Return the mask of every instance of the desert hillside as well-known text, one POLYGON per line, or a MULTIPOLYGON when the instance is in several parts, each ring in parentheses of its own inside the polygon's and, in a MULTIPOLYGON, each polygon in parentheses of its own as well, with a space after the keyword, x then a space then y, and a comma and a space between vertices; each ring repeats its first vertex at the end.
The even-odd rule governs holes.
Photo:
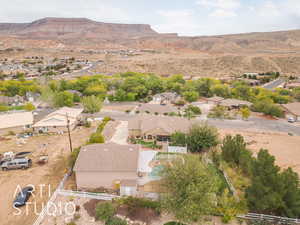
MULTIPOLYGON (((245 72, 256 72, 277 71, 288 74, 298 75, 300 67, 300 30, 283 31, 263 33, 255 33, 213 36, 182 37, 175 34, 161 34, 153 30, 150 25, 136 24, 115 24, 98 22, 83 18, 45 18, 29 23, 0 23, 0 58, 12 53, 11 49, 33 52, 62 54, 66 52, 74 52, 79 55, 84 51, 90 51, 99 54, 98 58, 104 58, 103 54, 108 51, 131 50, 155 50, 153 54, 142 54, 125 58, 114 54, 113 63, 98 66, 99 72, 111 73, 131 70, 145 72, 153 72, 164 75, 178 73, 195 76, 222 76, 239 74, 245 72)), ((83 57, 90 57, 90 55, 83 55, 83 57)))

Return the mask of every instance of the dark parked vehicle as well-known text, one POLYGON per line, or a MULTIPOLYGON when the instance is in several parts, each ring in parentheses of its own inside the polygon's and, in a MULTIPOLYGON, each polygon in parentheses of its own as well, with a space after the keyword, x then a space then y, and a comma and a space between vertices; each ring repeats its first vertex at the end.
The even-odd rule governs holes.
POLYGON ((20 193, 19 192, 15 199, 13 204, 15 208, 16 207, 20 207, 25 205, 29 198, 32 193, 33 189, 33 187, 30 186, 23 188, 20 193))

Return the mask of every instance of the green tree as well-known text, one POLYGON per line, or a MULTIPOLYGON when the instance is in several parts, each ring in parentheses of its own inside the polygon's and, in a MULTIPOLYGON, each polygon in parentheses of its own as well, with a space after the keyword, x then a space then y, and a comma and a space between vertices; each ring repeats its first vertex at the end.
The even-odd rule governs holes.
POLYGON ((198 155, 185 155, 175 159, 170 166, 164 168, 162 172, 163 184, 167 192, 163 197, 163 205, 166 210, 174 214, 177 220, 184 222, 191 222, 200 221, 205 216, 210 214, 215 206, 216 198, 216 194, 219 184, 218 178, 213 170, 202 162, 198 155))
POLYGON ((240 113, 241 113, 243 119, 245 120, 249 118, 251 113, 248 107, 244 107, 240 109, 240 113))
POLYGON ((95 113, 100 111, 102 106, 102 99, 98 97, 94 96, 85 96, 87 97, 83 97, 81 101, 83 105, 85 113, 95 113))
POLYGON ((214 95, 219 96, 225 98, 229 98, 231 96, 231 92, 229 87, 228 85, 218 84, 216 86, 215 84, 212 88, 212 90, 211 90, 214 95))
POLYGON ((254 162, 253 167, 253 176, 251 186, 246 189, 246 196, 249 208, 255 211, 260 213, 271 214, 279 214, 280 210, 284 205, 281 193, 278 191, 282 185, 279 172, 280 168, 275 165, 275 158, 269 154, 267 150, 262 150, 258 153, 257 158, 254 162))
POLYGON ((186 134, 178 131, 174 133, 171 136, 171 145, 174 146, 182 146, 182 147, 186 146, 186 134))
POLYGON ((191 102, 197 101, 199 98, 199 94, 195 91, 187 91, 183 93, 183 96, 186 101, 191 102))
POLYGON ((59 92, 55 94, 54 99, 54 106, 57 107, 62 107, 66 106, 70 107, 74 105, 74 100, 73 102, 74 97, 73 94, 67 91, 62 91, 64 92, 59 92))
POLYGON ((256 112, 261 112, 267 115, 278 117, 283 117, 284 115, 284 113, 280 106, 276 105, 271 101, 273 100, 267 99, 263 99, 265 100, 256 101, 253 105, 251 109, 256 112))
POLYGON ((201 152, 209 149, 209 148, 217 146, 219 142, 218 139, 218 132, 216 128, 208 125, 209 124, 204 123, 202 124, 193 124, 188 131, 186 139, 188 148, 190 152, 201 152))
POLYGON ((245 173, 250 174, 251 174, 252 167, 252 163, 253 161, 251 152, 246 148, 246 143, 244 140, 243 136, 242 136, 238 134, 239 135, 237 135, 233 137, 231 135, 227 135, 223 140, 222 147, 221 145, 222 153, 222 158, 228 163, 232 166, 241 168, 245 173))

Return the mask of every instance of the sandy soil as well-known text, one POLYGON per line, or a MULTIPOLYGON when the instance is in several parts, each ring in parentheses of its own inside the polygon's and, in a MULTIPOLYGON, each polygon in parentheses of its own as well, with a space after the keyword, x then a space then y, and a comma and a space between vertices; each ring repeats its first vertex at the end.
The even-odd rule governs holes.
POLYGON ((248 148, 252 150, 255 154, 261 149, 268 149, 270 153, 276 157, 276 162, 280 167, 284 168, 291 167, 300 175, 300 136, 290 136, 284 133, 268 132, 258 132, 246 131, 240 132, 242 131, 228 130, 220 130, 221 135, 224 136, 227 134, 239 134, 243 135, 247 143, 249 143, 248 148))
MULTIPOLYGON (((28 208, 28 212, 26 212, 26 208, 22 208, 22 215, 14 215, 19 212, 12 207, 15 191, 18 186, 24 187, 30 184, 34 185, 36 189, 35 196, 32 196, 29 201, 36 205, 36 210, 37 214, 41 211, 42 205, 46 203, 49 196, 55 189, 66 171, 66 159, 70 152, 68 139, 66 135, 60 135, 56 136, 42 136, 29 138, 25 144, 18 146, 14 137, 11 141, 1 141, 0 153, 8 151, 18 152, 25 151, 31 151, 32 155, 28 156, 33 160, 33 167, 27 170, 20 170, 0 171, 0 200, 1 204, 0 211, 0 220, 1 225, 17 225, 21 224, 28 225, 32 224, 36 216, 34 212, 35 207, 32 205, 28 208), (41 166, 36 163, 40 154, 46 154, 49 156, 49 160, 48 164, 41 166), (39 185, 44 185, 48 188, 41 190, 39 185), (45 148, 42 144, 46 144, 45 148)), ((95 127, 89 128, 79 128, 72 132, 73 147, 78 147, 84 144, 95 127)))

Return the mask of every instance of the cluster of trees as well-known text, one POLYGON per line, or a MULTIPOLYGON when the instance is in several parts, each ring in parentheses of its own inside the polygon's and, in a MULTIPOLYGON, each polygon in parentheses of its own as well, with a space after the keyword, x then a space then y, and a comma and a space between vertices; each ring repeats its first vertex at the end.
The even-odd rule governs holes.
MULTIPOLYGON (((300 101, 300 89, 296 88, 292 90, 280 89, 273 91, 258 87, 252 87, 242 81, 237 81, 227 84, 219 80, 208 78, 203 78, 188 81, 184 80, 182 75, 174 75, 167 78, 162 78, 153 74, 147 74, 128 72, 109 76, 98 75, 94 76, 84 76, 71 80, 50 80, 46 86, 40 85, 37 81, 13 80, 8 81, 0 80, 0 92, 4 95, 8 96, 23 95, 27 92, 51 92, 46 95, 52 96, 52 105, 59 107, 64 106, 72 106, 75 102, 80 102, 82 97, 95 96, 96 98, 85 99, 86 105, 92 104, 95 108, 100 109, 99 99, 103 100, 106 96, 112 101, 150 101, 153 95, 167 91, 175 92, 179 94, 188 102, 196 101, 200 97, 211 97, 215 95, 226 98, 234 98, 249 101, 254 103, 252 110, 274 116, 282 116, 283 112, 277 104, 285 104, 294 100, 300 101), (80 96, 69 91, 79 91, 80 96)), ((87 107, 87 111, 92 112, 91 107, 87 107)))
POLYGON ((171 135, 171 145, 178 146, 187 146, 188 150, 193 153, 198 153, 203 152, 213 147, 217 146, 219 142, 218 137, 218 132, 216 128, 208 125, 205 123, 202 124, 198 123, 200 124, 194 124, 191 126, 186 134, 182 132, 175 132, 175 133, 171 135))
POLYGON ((0 93, 3 95, 12 97, 17 95, 21 96, 25 96, 26 92, 31 92, 36 93, 40 92, 40 87, 37 82, 33 81, 17 80, 4 80, 0 81, 0 93))
POLYGON ((245 141, 241 135, 237 135, 233 137, 229 135, 223 140, 222 149, 222 157, 227 163, 233 167, 241 169, 246 176, 250 177, 251 181, 250 186, 246 188, 245 194, 247 203, 250 210, 253 212, 297 218, 300 216, 300 200, 299 177, 297 173, 296 173, 290 168, 282 170, 277 166, 275 164, 275 160, 274 156, 270 155, 267 150, 261 149, 256 158, 252 156, 252 153, 247 149, 245 141))

